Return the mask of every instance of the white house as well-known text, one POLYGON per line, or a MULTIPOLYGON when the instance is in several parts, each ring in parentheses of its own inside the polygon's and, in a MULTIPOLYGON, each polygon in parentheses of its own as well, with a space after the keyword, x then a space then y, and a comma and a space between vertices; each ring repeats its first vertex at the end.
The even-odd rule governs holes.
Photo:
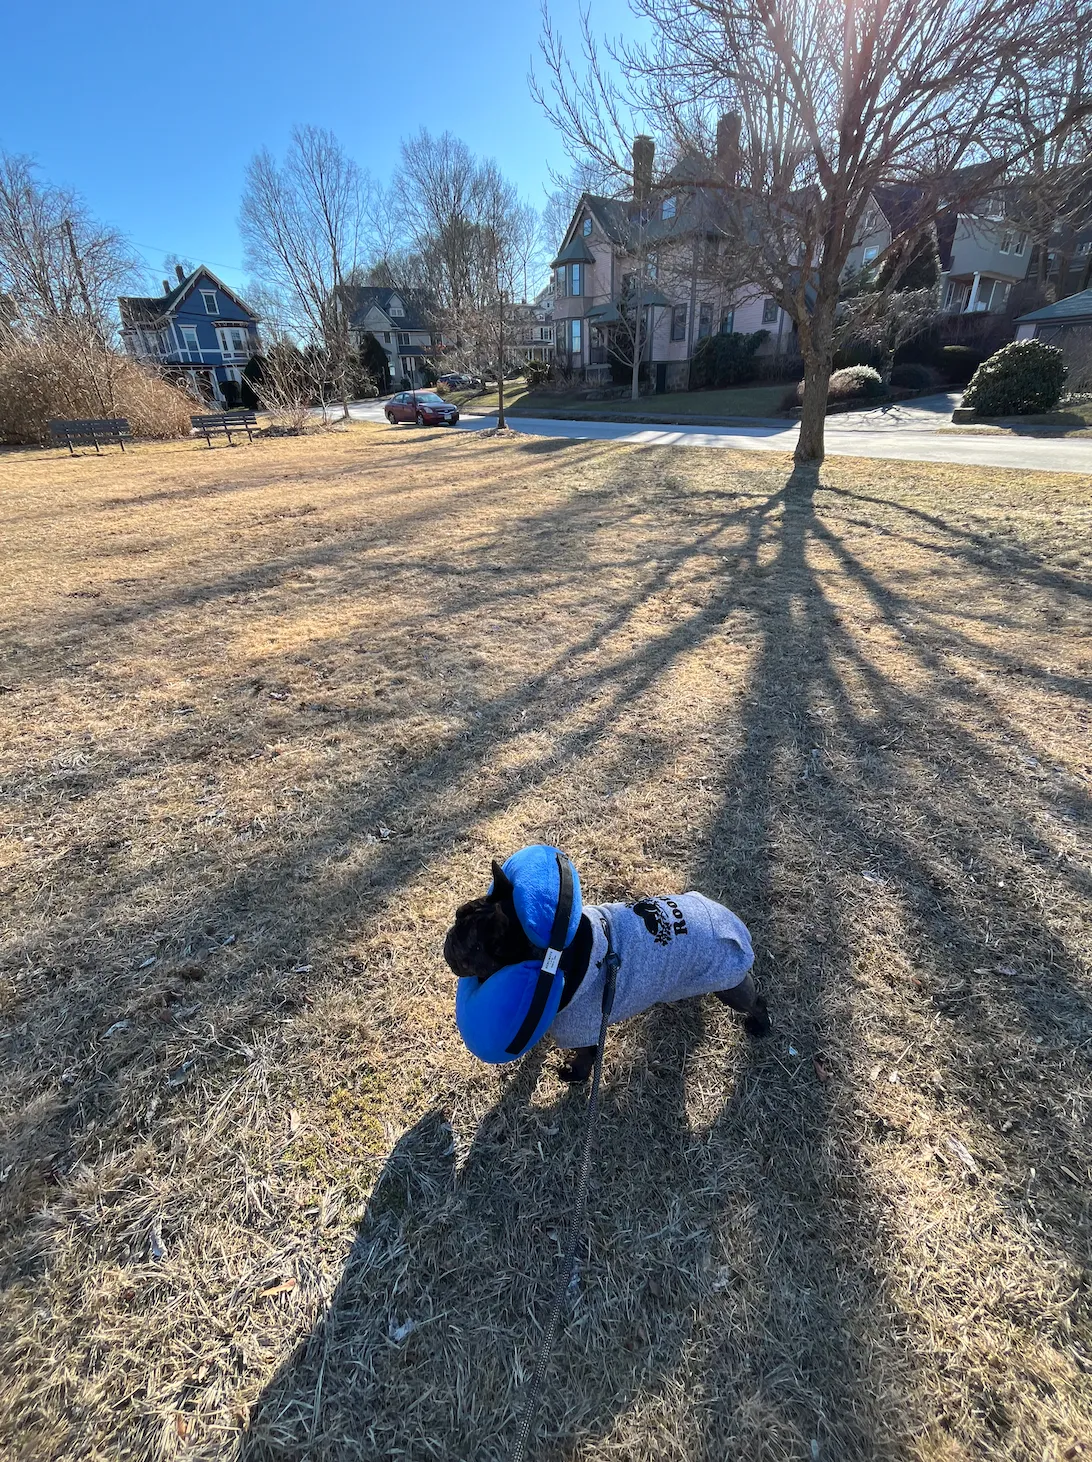
POLYGON ((344 291, 350 312, 349 323, 350 335, 354 348, 359 351, 365 335, 373 335, 387 355, 391 386, 395 390, 419 387, 424 384, 422 369, 425 359, 443 349, 443 333, 431 323, 431 301, 422 291, 375 286, 346 286, 344 291))

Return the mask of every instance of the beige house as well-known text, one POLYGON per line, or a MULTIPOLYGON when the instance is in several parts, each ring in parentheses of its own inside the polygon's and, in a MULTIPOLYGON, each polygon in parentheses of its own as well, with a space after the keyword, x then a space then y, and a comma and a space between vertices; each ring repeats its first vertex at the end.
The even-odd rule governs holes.
POLYGON ((726 116, 720 123, 716 158, 687 157, 653 189, 654 144, 649 137, 637 137, 633 147, 634 197, 627 201, 584 193, 553 261, 555 360, 560 370, 596 384, 611 380, 609 352, 612 331, 630 331, 640 309, 641 359, 647 363, 650 382, 657 391, 687 389, 691 356, 699 341, 715 333, 769 331, 762 354, 797 353, 792 323, 775 301, 754 285, 728 289, 722 280, 721 251, 728 246, 720 222, 724 192, 733 185, 738 120, 726 116))

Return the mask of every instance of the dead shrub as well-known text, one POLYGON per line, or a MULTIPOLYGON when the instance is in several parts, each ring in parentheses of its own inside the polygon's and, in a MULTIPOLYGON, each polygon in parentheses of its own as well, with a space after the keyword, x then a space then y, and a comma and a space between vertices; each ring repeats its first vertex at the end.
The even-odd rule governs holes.
POLYGON ((134 437, 169 438, 189 435, 191 414, 197 407, 189 395, 128 357, 102 346, 64 338, 29 340, 8 337, 0 348, 0 440, 8 444, 32 444, 47 440, 49 420, 127 417, 134 437))

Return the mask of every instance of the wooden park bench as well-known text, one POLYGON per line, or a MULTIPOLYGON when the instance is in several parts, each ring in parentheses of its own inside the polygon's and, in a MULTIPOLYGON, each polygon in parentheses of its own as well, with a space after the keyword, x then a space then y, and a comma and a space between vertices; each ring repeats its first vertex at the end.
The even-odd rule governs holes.
POLYGON ((213 433, 227 435, 229 445, 236 445, 232 440, 232 431, 239 433, 245 429, 249 441, 252 441, 252 430, 257 426, 256 415, 253 411, 236 411, 234 412, 191 416, 191 425, 196 432, 204 434, 211 449, 213 433))
POLYGON ((69 420, 51 420, 48 424, 51 441, 54 445, 67 444, 71 455, 76 455, 75 446, 94 445, 97 454, 101 454, 99 445, 118 445, 124 453, 124 442, 131 439, 131 431, 127 418, 111 419, 69 420))

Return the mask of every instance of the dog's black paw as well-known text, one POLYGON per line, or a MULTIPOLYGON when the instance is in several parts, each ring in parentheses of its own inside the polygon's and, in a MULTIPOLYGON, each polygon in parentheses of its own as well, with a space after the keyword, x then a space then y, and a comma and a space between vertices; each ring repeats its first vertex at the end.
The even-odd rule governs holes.
POLYGON ((577 1084, 585 1082, 590 1074, 590 1070, 571 1062, 563 1062, 558 1069, 558 1075, 561 1081, 571 1084, 577 1084))
POLYGON ((745 1019, 744 1026, 746 1033, 753 1038, 760 1039, 770 1035, 772 1028, 765 999, 761 996, 757 998, 753 1011, 745 1019))

